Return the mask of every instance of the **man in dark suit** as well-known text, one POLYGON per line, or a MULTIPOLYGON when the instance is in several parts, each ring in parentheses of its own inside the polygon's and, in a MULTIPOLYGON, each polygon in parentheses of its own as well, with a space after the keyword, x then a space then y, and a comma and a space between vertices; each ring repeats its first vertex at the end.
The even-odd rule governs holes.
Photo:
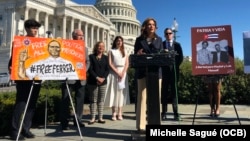
POLYGON ((181 118, 178 112, 178 97, 177 84, 179 77, 179 67, 183 60, 183 54, 181 44, 173 40, 174 34, 171 28, 166 28, 164 31, 165 36, 166 40, 164 41, 163 42, 163 47, 165 51, 173 51, 177 52, 177 55, 175 57, 175 63, 176 64, 163 67, 162 68, 162 81, 161 96, 162 110, 161 117, 162 115, 162 120, 166 120, 167 118, 167 100, 169 93, 172 98, 172 104, 174 115, 174 120, 180 121, 182 119, 181 118), (170 93, 169 90, 169 86, 170 88, 170 93))
POLYGON ((215 52, 211 52, 213 55, 213 59, 212 63, 222 62, 227 63, 228 63, 229 59, 228 57, 228 53, 225 51, 221 51, 220 45, 219 44, 215 44, 215 47, 216 51, 215 52))
MULTIPOLYGON (((75 93, 75 107, 77 120, 74 120, 74 126, 77 126, 77 122, 80 127, 85 127, 81 120, 82 120, 82 116, 84 103, 85 93, 86 80, 69 80, 68 82, 70 91, 74 91, 75 93)), ((65 81, 64 80, 61 87, 62 95, 62 104, 61 115, 60 119, 62 130, 67 130, 69 129, 68 125, 69 109, 69 104, 70 102, 69 95, 65 81)), ((84 39, 84 35, 82 30, 78 29, 75 29, 72 33, 72 38, 75 40, 82 40, 84 39)), ((86 67, 86 71, 88 70, 90 63, 88 55, 88 50, 86 46, 85 49, 85 53, 86 67)))

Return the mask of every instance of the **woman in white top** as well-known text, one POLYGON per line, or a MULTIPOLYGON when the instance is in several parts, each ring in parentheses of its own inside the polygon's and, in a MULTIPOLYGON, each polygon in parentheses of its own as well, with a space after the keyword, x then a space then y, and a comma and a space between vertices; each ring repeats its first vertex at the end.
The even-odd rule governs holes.
POLYGON ((108 54, 109 64, 111 71, 109 75, 109 81, 106 95, 105 100, 105 106, 112 107, 112 120, 121 120, 123 119, 122 114, 122 107, 125 105, 130 103, 128 82, 127 71, 129 64, 128 57, 124 49, 124 44, 123 39, 121 36, 117 36, 113 42, 112 47, 108 54))

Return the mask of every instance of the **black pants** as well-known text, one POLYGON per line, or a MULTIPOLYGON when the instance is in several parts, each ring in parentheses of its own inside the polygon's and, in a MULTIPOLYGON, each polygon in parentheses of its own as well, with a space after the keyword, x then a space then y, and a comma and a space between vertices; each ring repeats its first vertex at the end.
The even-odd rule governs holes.
MULTIPOLYGON (((24 113, 25 107, 27 103, 28 97, 31 90, 31 88, 33 81, 27 80, 28 81, 24 81, 18 80, 20 81, 16 81, 16 99, 13 113, 12 118, 11 124, 12 128, 11 134, 13 135, 17 135, 21 122, 22 116, 24 113)), ((41 86, 41 81, 36 81, 38 82, 34 83, 31 95, 27 109, 24 119, 23 123, 22 132, 29 132, 30 128, 31 128, 33 116, 35 111, 36 105, 40 90, 41 86)))
MULTIPOLYGON (((72 92, 76 93, 75 94, 75 109, 78 122, 81 122, 83 111, 84 102, 85 94, 85 85, 81 85, 80 80, 77 80, 75 84, 71 84, 67 85, 69 86, 71 96, 72 96, 72 92)), ((69 108, 70 104, 70 100, 68 92, 66 85, 66 83, 62 83, 61 89, 62 93, 62 100, 61 107, 60 120, 62 127, 67 127, 68 125, 68 119, 70 115, 70 110, 69 108)))
POLYGON ((166 113, 167 111, 168 96, 172 98, 172 106, 174 114, 174 115, 178 115, 178 101, 177 97, 178 95, 177 86, 178 78, 178 74, 175 69, 174 66, 162 67, 162 82, 161 97, 162 109, 162 113, 166 113))

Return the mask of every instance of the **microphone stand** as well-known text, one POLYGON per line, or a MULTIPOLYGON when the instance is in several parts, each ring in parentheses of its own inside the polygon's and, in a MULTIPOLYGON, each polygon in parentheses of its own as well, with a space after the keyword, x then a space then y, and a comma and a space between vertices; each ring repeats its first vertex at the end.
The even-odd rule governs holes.
MULTIPOLYGON (((47 105, 48 101, 47 103, 48 99, 49 87, 49 83, 50 82, 46 81, 46 85, 47 91, 45 99, 45 120, 44 131, 44 135, 48 134, 46 133, 46 129, 47 125, 46 127, 47 123, 47 105)), ((52 32, 50 31, 46 31, 47 37, 48 38, 52 37, 52 32)))

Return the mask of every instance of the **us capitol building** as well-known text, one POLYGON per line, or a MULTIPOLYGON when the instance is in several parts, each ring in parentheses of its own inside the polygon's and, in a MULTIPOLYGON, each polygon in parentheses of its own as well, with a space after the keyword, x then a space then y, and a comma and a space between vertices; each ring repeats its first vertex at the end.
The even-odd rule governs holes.
POLYGON ((54 38, 72 39, 71 36, 72 31, 76 28, 82 29, 85 34, 85 44, 89 49, 89 53, 92 53, 93 46, 98 41, 104 41, 106 46, 106 52, 110 49, 115 36, 123 36, 125 47, 128 54, 133 53, 134 48, 133 48, 136 37, 140 34, 140 28, 141 24, 136 17, 137 12, 131 1, 133 0, 96 0, 94 5, 79 4, 69 0, 0 0, 0 59, 2 60, 0 64, 0 72, 7 71, 7 66, 10 54, 12 40, 15 35, 26 35, 24 27, 24 21, 30 18, 34 18, 42 24, 42 25, 39 29, 38 37, 47 37, 46 31, 51 31, 54 38))

